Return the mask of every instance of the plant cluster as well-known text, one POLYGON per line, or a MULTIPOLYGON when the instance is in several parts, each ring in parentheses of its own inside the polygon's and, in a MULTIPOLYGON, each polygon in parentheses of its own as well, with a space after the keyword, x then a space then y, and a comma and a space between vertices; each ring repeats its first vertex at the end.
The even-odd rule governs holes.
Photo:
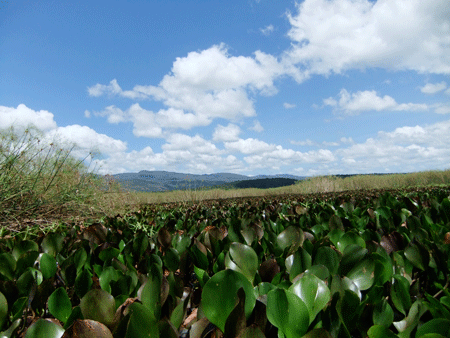
POLYGON ((297 195, 205 201, 201 204, 143 205, 139 211, 104 218, 89 225, 72 224, 55 232, 33 236, 24 234, 7 234, 0 239, 0 332, 0 337, 191 337, 287 337, 374 337, 448 337, 450 333, 450 294, 448 290, 450 266, 450 188, 423 188, 419 189, 318 194, 301 197, 297 195))

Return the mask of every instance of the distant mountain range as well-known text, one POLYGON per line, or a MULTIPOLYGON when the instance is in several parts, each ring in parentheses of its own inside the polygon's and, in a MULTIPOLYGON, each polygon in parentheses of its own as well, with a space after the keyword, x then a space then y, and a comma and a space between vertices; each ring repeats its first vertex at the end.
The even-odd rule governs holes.
POLYGON ((236 188, 237 187, 251 187, 248 181, 258 180, 254 182, 257 187, 268 187, 294 184, 296 181, 305 179, 307 177, 286 174, 274 175, 266 175, 250 176, 228 173, 205 174, 201 175, 161 171, 151 171, 143 170, 137 173, 125 173, 112 175, 114 179, 120 182, 127 190, 134 191, 144 191, 148 192, 167 191, 185 189, 201 189, 211 187, 236 188))

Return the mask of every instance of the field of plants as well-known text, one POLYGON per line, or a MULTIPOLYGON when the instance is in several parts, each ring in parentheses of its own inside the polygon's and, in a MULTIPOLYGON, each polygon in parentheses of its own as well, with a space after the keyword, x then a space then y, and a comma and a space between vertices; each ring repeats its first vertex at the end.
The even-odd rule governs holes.
POLYGON ((0 171, 0 337, 49 337, 183 337, 187 338, 238 337, 244 338, 299 337, 416 337, 433 338, 450 336, 450 184, 431 184, 418 181, 406 187, 389 188, 376 186, 341 190, 336 188, 337 179, 322 178, 334 184, 335 189, 324 189, 318 185, 315 192, 268 193, 258 196, 202 198, 150 204, 131 194, 125 209, 123 196, 113 182, 97 180, 83 172, 84 168, 60 148, 47 148, 33 157, 37 143, 28 133, 21 138, 4 133, 1 146, 0 171))

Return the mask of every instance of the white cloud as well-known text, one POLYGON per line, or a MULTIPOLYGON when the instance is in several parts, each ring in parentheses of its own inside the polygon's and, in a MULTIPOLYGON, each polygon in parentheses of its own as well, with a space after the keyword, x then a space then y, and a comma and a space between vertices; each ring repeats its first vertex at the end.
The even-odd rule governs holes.
POLYGON ((89 110, 85 110, 84 115, 86 118, 90 118, 91 116, 91 112, 89 110))
POLYGON ((402 172, 426 170, 430 170, 430 160, 433 164, 433 169, 447 169, 450 162, 450 120, 431 125, 410 127, 411 126, 400 127, 391 132, 380 131, 376 138, 369 138, 364 143, 354 144, 347 148, 336 151, 336 154, 341 157, 341 161, 345 164, 358 169, 362 172, 373 172, 374 168, 388 168, 390 172, 402 172))
POLYGON ((45 110, 36 111, 27 107, 27 106, 23 104, 19 104, 17 108, 2 106, 0 106, 0 129, 6 129, 10 127, 10 126, 14 126, 17 131, 24 130, 28 125, 32 124, 42 131, 50 130, 56 128, 57 125, 53 118, 54 116, 53 114, 45 110))
POLYGON ((259 121, 255 120, 254 119, 254 123, 253 126, 248 129, 258 132, 260 132, 264 131, 264 129, 262 125, 261 125, 259 121))
POLYGON ((228 126, 224 127, 226 126, 218 125, 215 129, 213 135, 213 139, 214 141, 225 142, 237 141, 239 139, 239 135, 241 132, 239 126, 232 124, 228 124, 228 126))
POLYGON ((287 34, 293 42, 292 48, 284 56, 285 61, 299 65, 297 69, 291 73, 300 83, 312 74, 322 74, 339 73, 352 68, 367 68, 378 67, 387 69, 402 70, 408 69, 423 73, 450 74, 450 7, 447 0, 380 0, 376 1, 362 0, 306 0, 297 4, 297 13, 286 13, 292 28, 287 34))
POLYGON ((96 131, 86 126, 74 125, 70 125, 65 127, 59 127, 49 131, 46 135, 47 139, 60 138, 62 142, 67 142, 71 144, 76 144, 77 148, 77 152, 81 156, 88 153, 93 147, 103 154, 111 155, 123 152, 127 149, 127 143, 110 137, 104 134, 97 133, 96 131))
POLYGON ((291 109, 296 107, 296 106, 295 104, 291 104, 286 102, 284 103, 283 104, 284 108, 287 109, 291 109))
POLYGON ((440 105, 435 108, 435 112, 439 114, 450 114, 450 105, 440 105))
POLYGON ((339 94, 339 99, 337 100, 331 97, 323 100, 324 104, 332 107, 349 115, 356 115, 364 111, 382 111, 386 110, 397 111, 424 111, 428 109, 427 104, 421 104, 407 103, 399 104, 391 97, 387 95, 381 97, 377 95, 376 91, 359 91, 355 93, 349 93, 346 89, 342 89, 339 94))
POLYGON ((442 81, 442 82, 434 84, 428 83, 425 86, 421 87, 420 88, 422 93, 429 94, 434 94, 441 91, 446 89, 447 87, 447 85, 445 81, 442 81))
MULTIPOLYGON (((179 121, 189 117, 188 122, 181 125, 191 128, 195 126, 203 126, 210 123, 214 118, 222 118, 232 121, 236 121, 243 117, 251 117, 256 115, 253 101, 249 96, 249 92, 265 95, 273 95, 278 91, 274 85, 274 79, 286 73, 285 67, 273 56, 257 50, 252 57, 236 56, 231 56, 223 43, 199 52, 190 52, 186 57, 176 58, 170 73, 164 76, 158 86, 148 86, 136 85, 133 90, 123 91, 115 78, 107 85, 98 84, 88 88, 89 95, 97 97, 103 95, 127 97, 131 99, 144 98, 160 101, 169 108, 167 112, 172 116, 177 112, 179 121)), ((111 107, 107 107, 101 115, 107 116, 110 123, 123 122, 123 113, 111 111, 111 107)), ((165 115, 161 110, 160 115, 165 115)))
POLYGON ((271 24, 263 28, 260 28, 260 31, 266 36, 270 35, 274 30, 274 26, 271 24))
POLYGON ((134 126, 133 133, 135 136, 142 137, 156 138, 164 136, 163 128, 168 129, 189 129, 193 127, 210 125, 211 121, 207 116, 201 115, 196 115, 192 113, 185 113, 181 110, 172 108, 166 110, 162 109, 156 113, 152 111, 144 109, 137 103, 131 106, 126 111, 114 106, 108 106, 101 112, 93 113, 98 116, 107 116, 107 121, 111 123, 132 122, 134 126))
POLYGON ((239 152, 244 154, 248 154, 261 153, 267 151, 272 151, 277 147, 274 145, 270 145, 266 142, 251 138, 246 139, 240 139, 236 141, 230 142, 224 142, 225 148, 231 151, 239 152))

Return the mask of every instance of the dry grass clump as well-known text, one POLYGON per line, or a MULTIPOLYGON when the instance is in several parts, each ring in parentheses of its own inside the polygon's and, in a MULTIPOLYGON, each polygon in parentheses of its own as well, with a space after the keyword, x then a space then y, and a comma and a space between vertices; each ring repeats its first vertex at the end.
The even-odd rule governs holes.
POLYGON ((25 224, 29 224, 31 220, 47 225, 55 221, 72 217, 97 217, 117 209, 117 200, 106 196, 106 192, 121 191, 120 185, 111 180, 105 180, 98 175, 88 172, 88 168, 82 162, 93 153, 88 154, 84 160, 76 160, 71 154, 76 145, 62 146, 55 141, 51 143, 45 141, 42 133, 32 125, 20 134, 14 127, 0 131, 0 225, 7 228, 14 228, 19 229, 25 224))

